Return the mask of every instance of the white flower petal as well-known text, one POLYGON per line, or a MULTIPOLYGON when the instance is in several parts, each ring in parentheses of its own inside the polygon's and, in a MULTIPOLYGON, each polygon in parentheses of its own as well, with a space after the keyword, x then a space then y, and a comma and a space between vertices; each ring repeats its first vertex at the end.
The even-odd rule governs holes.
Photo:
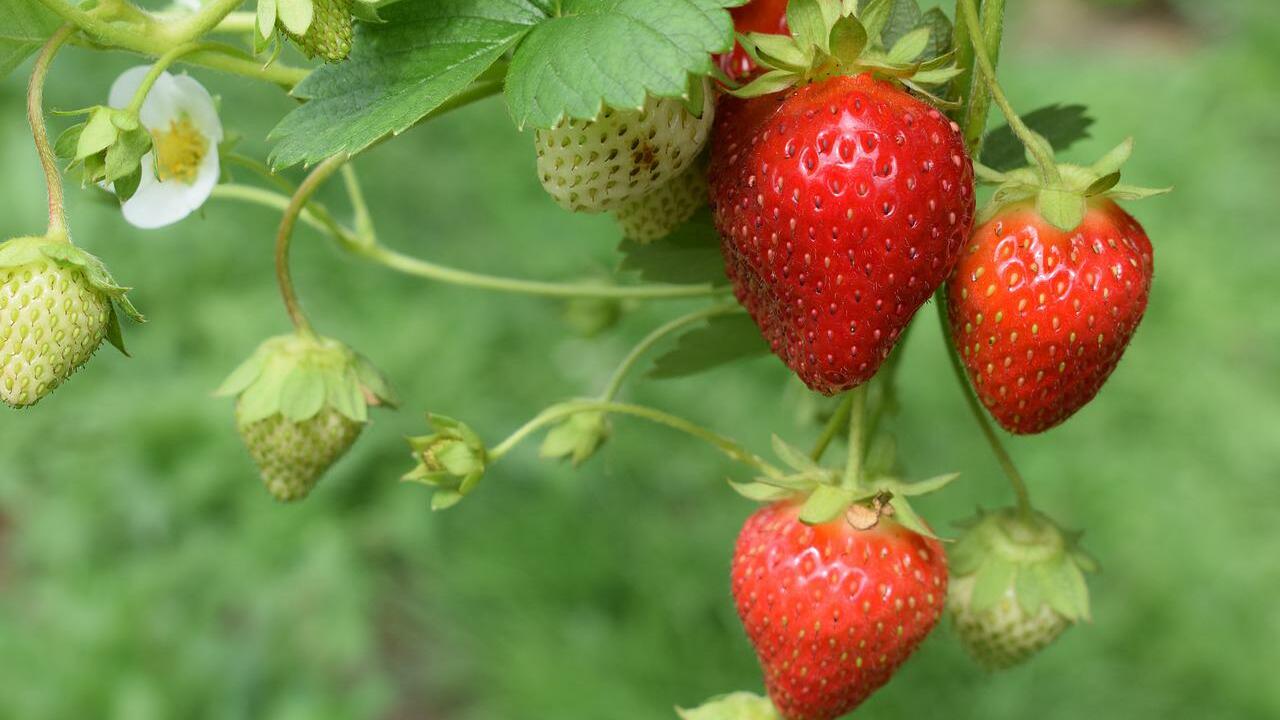
POLYGON ((171 77, 176 106, 187 114, 198 131, 214 143, 219 143, 223 138, 223 130, 214 99, 198 81, 185 74, 171 77))
POLYGON ((148 153, 143 160, 141 181, 135 194, 123 204, 122 209, 125 219, 131 224, 142 229, 155 229, 176 223, 201 207, 211 194, 220 174, 220 161, 216 152, 210 152, 204 159, 192 184, 176 181, 161 182, 154 174, 152 154, 148 153))
POLYGON ((128 106, 134 95, 141 85, 144 78, 150 70, 150 66, 143 65, 131 68, 122 73, 113 84, 109 91, 108 106, 115 108, 124 108, 128 106))

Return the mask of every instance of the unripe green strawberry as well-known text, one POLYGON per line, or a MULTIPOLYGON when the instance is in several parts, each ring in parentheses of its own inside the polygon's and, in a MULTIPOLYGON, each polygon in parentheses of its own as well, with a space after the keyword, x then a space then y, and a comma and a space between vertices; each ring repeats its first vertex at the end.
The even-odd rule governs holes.
POLYGON ((113 299, 119 301, 129 315, 142 319, 124 297, 125 289, 115 285, 99 260, 63 240, 43 237, 14 238, 0 245, 0 399, 16 408, 35 404, 87 362, 105 338, 121 346, 113 299))
POLYGON ((347 58, 351 51, 353 36, 352 0, 312 0, 313 8, 313 19, 305 33, 297 34, 289 31, 282 22, 277 24, 307 57, 318 57, 328 62, 339 62, 347 58))
POLYGON ((326 470, 350 448, 368 421, 367 406, 394 403, 386 382, 368 361, 335 340, 295 334, 270 338, 224 382, 215 394, 237 397, 236 415, 237 427, 268 490, 279 501, 295 501, 306 496, 326 470))
POLYGON ((699 209, 708 205, 708 188, 704 167, 696 163, 676 177, 644 195, 626 202, 614 212, 625 238, 643 244, 665 237, 687 220, 699 209))
POLYGON ((994 671, 1020 664, 1048 645, 1074 623, 1089 616, 1088 592, 1083 573, 1096 569, 1093 561, 1076 546, 1077 537, 1066 533, 1039 512, 1027 516, 1012 507, 991 513, 982 513, 972 523, 951 552, 952 578, 948 602, 955 632, 968 653, 985 669, 994 671))
POLYGON ((302 422, 291 422, 278 413, 262 420, 245 422, 239 418, 239 407, 236 412, 238 429, 254 462, 259 468, 263 482, 274 497, 282 501, 293 501, 305 497, 315 485, 321 475, 348 450, 365 427, 330 408, 302 422))
POLYGON ((565 209, 577 212, 604 212, 620 208, 626 201, 641 197, 675 178, 692 165, 706 142, 713 118, 712 94, 705 82, 695 85, 694 106, 702 108, 699 116, 690 112, 684 99, 649 97, 641 110, 605 107, 595 120, 567 119, 551 130, 538 130, 535 138, 538 171, 543 187, 565 209))

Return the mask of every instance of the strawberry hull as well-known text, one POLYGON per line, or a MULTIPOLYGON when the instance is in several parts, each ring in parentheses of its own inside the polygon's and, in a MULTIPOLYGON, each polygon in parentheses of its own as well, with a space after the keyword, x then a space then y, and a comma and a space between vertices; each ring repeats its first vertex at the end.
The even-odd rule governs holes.
POLYGON ((1152 277, 1153 261, 1151 241, 1135 219, 1110 200, 1092 200, 1082 225, 1066 233, 1044 222, 1030 202, 1010 207, 977 229, 948 286, 948 308, 953 339, 979 397, 998 423, 1012 433, 1040 433, 1061 423, 1094 398, 1114 370, 1144 314, 1152 277))
POLYGON ((874 376, 912 316, 951 272, 968 237, 974 212, 973 173, 958 127, 929 105, 884 82, 866 75, 837 77, 790 91, 748 100, 724 97, 714 129, 710 177, 711 196, 728 275, 738 296, 777 355, 812 389, 830 395, 853 388, 874 376))

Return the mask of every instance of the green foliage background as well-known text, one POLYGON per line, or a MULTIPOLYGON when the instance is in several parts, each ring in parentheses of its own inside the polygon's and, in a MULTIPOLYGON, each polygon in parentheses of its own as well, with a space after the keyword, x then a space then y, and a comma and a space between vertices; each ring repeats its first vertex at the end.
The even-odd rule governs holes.
MULTIPOLYGON (((421 283, 349 259, 310 231, 296 245, 299 290, 321 329, 364 351, 396 381, 405 408, 379 414, 374 426, 306 503, 285 508, 268 499, 232 429, 231 406, 208 393, 263 337, 287 329, 269 268, 274 213, 213 202, 201 217, 161 232, 137 232, 89 192, 71 195, 75 238, 107 261, 152 322, 125 329, 134 359, 104 350, 83 373, 32 410, 0 413, 0 717, 520 720, 659 719, 717 692, 759 687, 759 673, 731 608, 726 569, 737 527, 752 508, 723 484, 737 469, 684 437, 622 419, 605 451, 577 472, 538 461, 530 445, 496 467, 473 496, 448 514, 429 513, 427 491, 395 482, 410 465, 401 436, 423 432, 426 409, 463 418, 495 440, 552 400, 598 389, 630 344, 676 306, 646 306, 596 342, 573 337, 555 304, 421 283)), ((994 677, 974 670, 944 627, 860 713, 873 718, 1015 718, 1280 717, 1280 530, 1280 314, 1275 305, 1280 137, 1275 121, 1280 23, 1269 0, 1184 4, 1193 37, 1184 45, 1019 41, 1025 16, 1012 17, 1002 76, 1020 109, 1057 101, 1089 103, 1099 122, 1071 157, 1088 160, 1131 132, 1139 143, 1127 180, 1178 189, 1134 208, 1155 241, 1157 278, 1147 318, 1121 367, 1097 402, 1056 432, 1011 442, 1041 506, 1079 528, 1105 569, 1093 582, 1095 624, 1075 629, 1031 665, 994 677)), ((498 101, 488 101, 414 132, 359 161, 384 242, 458 266, 533 277, 591 276, 615 263, 611 221, 562 214, 537 187, 529 138, 516 133, 498 101)), ((905 360, 899 443, 915 475, 962 470, 963 480, 918 504, 937 526, 1008 498, 997 468, 960 402, 928 307, 905 360)), ((735 433, 764 450, 771 430, 807 444, 802 397, 778 363, 764 358, 693 379, 635 385, 627 394, 735 433)), ((0 232, 19 236, 42 228, 43 189, 21 114, 22 75, 0 82, 0 232)), ((290 100, 242 81, 199 73, 223 99, 224 118, 254 152, 290 100)), ((70 109, 102 101, 113 77, 134 61, 71 50, 55 64, 49 100, 70 109)))

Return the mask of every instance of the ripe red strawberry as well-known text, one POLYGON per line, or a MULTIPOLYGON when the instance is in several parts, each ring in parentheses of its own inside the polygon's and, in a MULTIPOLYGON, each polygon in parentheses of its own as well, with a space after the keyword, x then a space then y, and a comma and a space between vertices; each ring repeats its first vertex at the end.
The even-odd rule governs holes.
POLYGON ((830 720, 849 712, 890 679, 895 671, 937 624, 947 598, 947 563, 940 543, 905 528, 891 518, 883 517, 869 530, 855 530, 843 517, 815 527, 799 522, 800 504, 786 501, 759 510, 747 520, 738 539, 732 567, 733 590, 738 612, 764 669, 766 688, 776 707, 787 720, 830 720))
POLYGON ((1090 198, 1083 221, 1073 230, 1063 231, 1045 221, 1030 200, 1006 206, 976 230, 948 286, 948 305, 953 338, 979 397, 997 421, 1012 433, 1038 433, 1059 424, 1090 401, 1116 366, 1145 312, 1153 271, 1152 245, 1139 223, 1107 197, 1090 198))
MULTIPOLYGON (((788 30, 786 16, 787 0, 752 0, 746 4, 730 10, 737 33, 744 34, 753 32, 785 34, 788 30)), ((733 80, 740 80, 749 76, 756 68, 755 63, 740 43, 736 43, 730 52, 716 56, 717 63, 726 75, 733 80)))
POLYGON ((957 126, 932 107, 892 84, 865 73, 855 76, 838 76, 789 91, 745 100, 729 97, 723 99, 712 134, 711 197, 729 276, 737 294, 775 351, 811 389, 830 395, 861 384, 874 375, 911 317, 950 273, 969 234, 974 208, 972 167, 957 126))

